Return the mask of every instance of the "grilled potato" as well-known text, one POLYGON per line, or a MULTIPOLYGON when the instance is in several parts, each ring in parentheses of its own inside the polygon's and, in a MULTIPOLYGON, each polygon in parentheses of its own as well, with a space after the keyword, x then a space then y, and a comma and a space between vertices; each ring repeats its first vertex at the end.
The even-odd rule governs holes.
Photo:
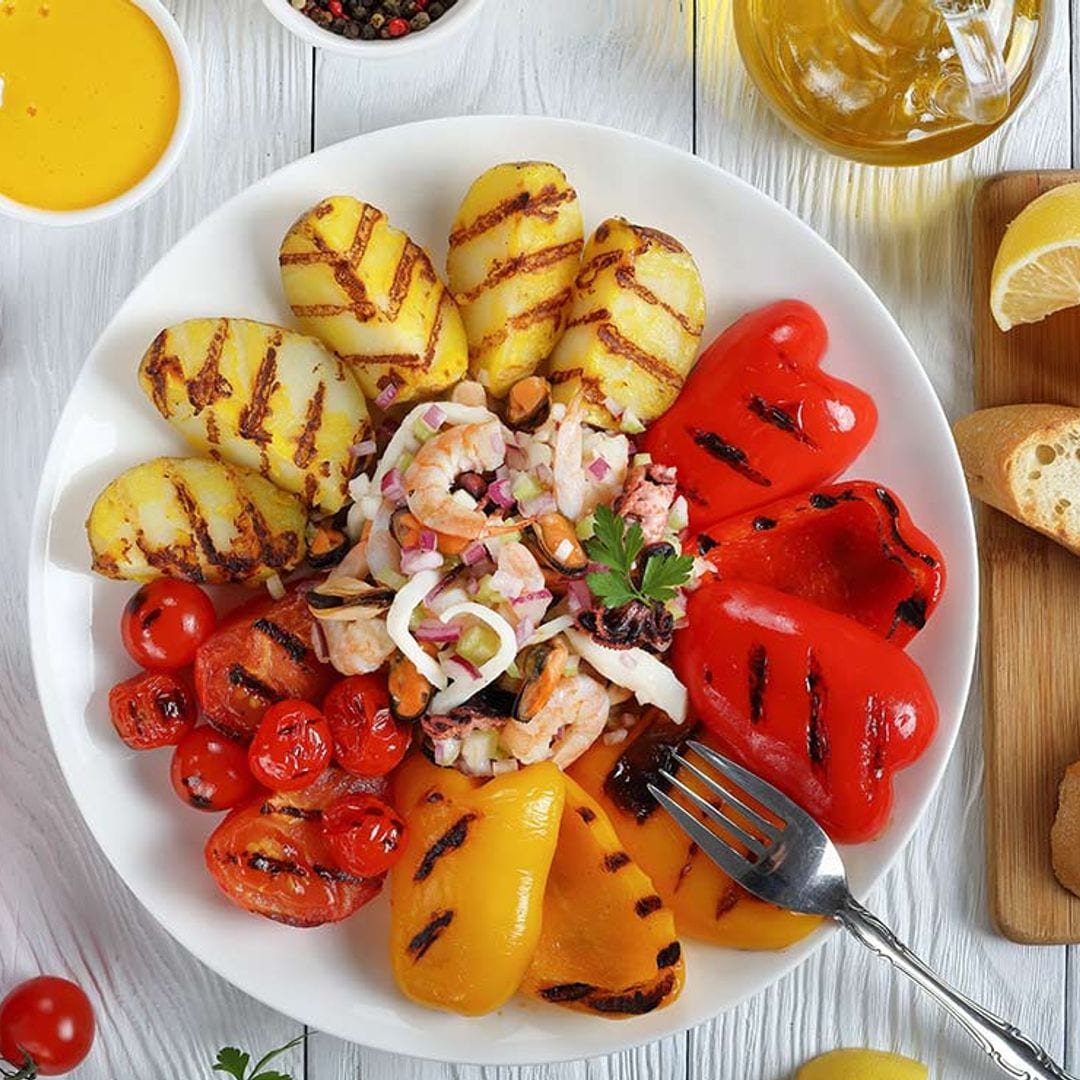
POLYGON ((480 176, 467 193, 451 228, 447 266, 448 280, 463 317, 468 340, 470 374, 501 399, 516 381, 532 374, 550 354, 562 330, 584 244, 582 217, 577 195, 559 168, 539 161, 497 165, 480 176))
POLYGON ((568 402, 581 390, 586 398, 586 420, 600 427, 634 431, 663 414, 674 401, 695 361, 705 318, 705 297, 700 275, 691 255, 677 240, 661 232, 614 218, 602 223, 587 243, 566 330, 549 362, 555 401, 568 402))
POLYGON ((205 459, 159 458, 127 470, 104 489, 95 502, 86 524, 95 571, 110 578, 141 581, 167 577, 211 584, 258 581, 295 568, 305 556, 306 514, 298 497, 282 491, 259 474, 243 468, 205 459))
POLYGON ((163 417, 171 422, 193 446, 213 457, 256 470, 282 488, 300 496, 307 506, 332 515, 344 505, 354 462, 351 448, 369 436, 370 424, 364 395, 343 363, 317 340, 275 326, 239 319, 193 319, 161 331, 144 356, 139 371, 140 385, 163 417))
POLYGON ((279 258, 285 294, 302 329, 320 338, 350 366, 365 394, 373 400, 392 383, 398 388, 393 400, 398 403, 436 394, 463 378, 467 365, 467 345, 460 313, 425 252, 403 232, 391 227, 383 211, 348 196, 334 196, 319 203, 292 226, 282 244, 279 258))

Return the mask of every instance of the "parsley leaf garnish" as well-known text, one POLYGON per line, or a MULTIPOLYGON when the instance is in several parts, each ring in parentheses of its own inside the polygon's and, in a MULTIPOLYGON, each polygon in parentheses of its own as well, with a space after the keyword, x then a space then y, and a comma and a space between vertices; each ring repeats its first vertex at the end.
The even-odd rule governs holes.
POLYGON ((594 518, 594 535, 585 546, 591 560, 609 569, 588 574, 587 582, 593 595, 606 607, 616 608, 637 599, 647 604, 668 601, 675 596, 677 588, 689 580, 693 565, 692 556, 653 553, 645 562, 640 578, 640 587, 634 580, 634 564, 644 547, 644 536, 638 522, 627 523, 609 508, 602 506, 597 509, 594 518))
POLYGON ((249 1073, 250 1055, 234 1047, 227 1047, 220 1050, 213 1068, 215 1071, 227 1074, 237 1080, 292 1080, 291 1076, 278 1071, 264 1069, 272 1061, 304 1042, 307 1036, 300 1036, 283 1046, 269 1052, 260 1059, 249 1073))

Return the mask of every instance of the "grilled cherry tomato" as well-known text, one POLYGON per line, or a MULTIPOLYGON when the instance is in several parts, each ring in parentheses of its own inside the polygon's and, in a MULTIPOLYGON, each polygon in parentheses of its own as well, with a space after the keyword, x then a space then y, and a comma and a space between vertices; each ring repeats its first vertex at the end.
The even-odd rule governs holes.
POLYGON ((83 990, 73 982, 59 977, 39 976, 17 986, 0 1003, 0 1056, 21 1070, 14 1077, 53 1076, 68 1073, 86 1058, 94 1041, 95 1021, 91 1004, 83 990))
POLYGON ((337 865, 347 872, 364 877, 374 877, 386 873, 400 858, 404 851, 406 830, 405 823, 389 805, 377 797, 361 794, 344 796, 331 805, 323 814, 323 833, 333 852, 337 865))
POLYGON ((317 660, 312 645, 314 619, 302 594, 292 593, 277 601, 263 596, 238 608, 199 648, 195 660, 195 682, 199 702, 210 723, 225 733, 238 738, 251 739, 269 705, 291 698, 320 701, 334 677, 333 669, 317 660))
POLYGON ((332 755, 332 736, 326 720, 316 707, 304 701, 291 700, 278 703, 267 709, 248 751, 249 768, 258 782, 276 792, 300 790, 316 781, 330 762, 332 755))
POLYGON ((359 776, 385 776, 401 762, 410 745, 411 735, 409 727, 398 722, 392 715, 385 676, 377 674, 351 676, 337 683, 328 693, 323 704, 323 711, 333 735, 335 760, 346 770, 359 776))
POLYGON ((141 751, 177 744, 185 734, 195 726, 197 711, 193 690, 186 681, 169 672, 144 672, 114 685, 109 695, 110 716, 118 735, 130 749, 141 751))
POLYGON ((161 578, 139 588, 125 606, 121 621, 121 634, 124 647, 135 662, 149 670, 174 670, 188 666, 193 662, 197 648, 210 636, 216 626, 217 618, 213 605, 205 593, 195 584, 161 578))
POLYGON ((258 787, 248 767, 247 747, 208 726, 201 726, 193 729, 181 739, 175 750, 171 767, 172 786, 181 800, 199 810, 218 812, 233 808, 253 795, 258 787))
POLYGON ((347 918, 380 892, 381 880, 354 875, 338 865, 321 825, 323 811, 342 796, 362 790, 385 791, 382 781, 362 781, 331 765, 314 784, 300 792, 261 795, 230 813, 209 838, 205 850, 205 863, 220 888, 230 900, 243 909, 289 925, 310 927, 347 918))

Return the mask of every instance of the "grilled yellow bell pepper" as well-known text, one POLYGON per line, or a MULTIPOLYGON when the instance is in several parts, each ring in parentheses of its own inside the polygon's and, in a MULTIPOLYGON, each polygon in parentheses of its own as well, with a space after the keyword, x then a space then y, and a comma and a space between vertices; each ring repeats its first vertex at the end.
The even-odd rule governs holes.
POLYGON ((395 978, 401 991, 414 1002, 471 1016, 488 1013, 504 1005, 518 990, 540 939, 544 894, 557 842, 565 795, 564 776, 552 762, 540 763, 483 783, 436 766, 417 754, 395 776, 394 802, 408 825, 408 847, 391 876, 391 958, 395 978))
MULTIPOLYGON (((663 714, 655 711, 640 722, 627 741, 611 747, 599 741, 571 767, 570 775, 602 806, 629 855, 652 881, 658 894, 673 911, 679 933, 717 945, 748 950, 772 950, 784 948, 803 938, 820 924, 820 918, 793 914, 750 896, 718 868, 646 794, 633 809, 621 804, 612 795, 613 786, 606 783, 618 764, 624 782, 635 769, 632 750, 640 739, 648 739, 654 724, 671 725, 663 714)), ((628 780, 630 791, 644 792, 644 777, 628 780)))
POLYGON ((668 1005, 678 997, 684 981, 684 966, 673 915, 657 894, 651 881, 629 857, 603 809, 576 782, 566 777, 566 799, 558 845, 544 900, 542 934, 521 990, 544 1001, 612 1019, 640 1015, 668 1005))

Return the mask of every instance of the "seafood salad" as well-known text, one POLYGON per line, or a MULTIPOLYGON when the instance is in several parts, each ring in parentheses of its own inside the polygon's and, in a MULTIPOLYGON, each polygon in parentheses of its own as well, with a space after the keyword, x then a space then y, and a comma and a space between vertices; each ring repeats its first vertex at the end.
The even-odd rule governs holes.
MULTIPOLYGON (((225 898, 246 911, 299 928, 347 920, 386 890, 390 901, 389 966, 409 1000, 469 1017, 499 1009, 514 997, 611 1020, 669 1006, 684 986, 683 937, 741 949, 783 949, 818 924, 749 896, 692 845, 651 796, 687 738, 703 739, 782 788, 842 843, 871 841, 889 824, 893 774, 916 760, 934 738, 937 708, 922 672, 904 649, 933 615, 945 587, 945 561, 896 493, 871 480, 839 479, 875 434, 874 400, 827 371, 828 329, 812 306, 788 299, 745 314, 701 351, 707 291, 688 248, 665 232, 612 217, 586 235, 576 191, 555 164, 498 164, 474 181, 450 226, 445 279, 427 252, 376 207, 344 194, 323 199, 288 228, 278 254, 289 327, 235 318, 196 318, 161 330, 138 363, 138 381, 150 405, 188 441, 192 454, 135 463, 97 495, 86 525, 94 572, 138 585, 123 612, 119 637, 136 670, 111 688, 108 711, 118 736, 133 753, 168 749, 170 787, 188 809, 221 816, 208 833, 202 860, 225 898), (239 606, 217 587, 240 584, 251 591, 239 606)), ((383 960, 357 956, 357 977, 383 960)))

